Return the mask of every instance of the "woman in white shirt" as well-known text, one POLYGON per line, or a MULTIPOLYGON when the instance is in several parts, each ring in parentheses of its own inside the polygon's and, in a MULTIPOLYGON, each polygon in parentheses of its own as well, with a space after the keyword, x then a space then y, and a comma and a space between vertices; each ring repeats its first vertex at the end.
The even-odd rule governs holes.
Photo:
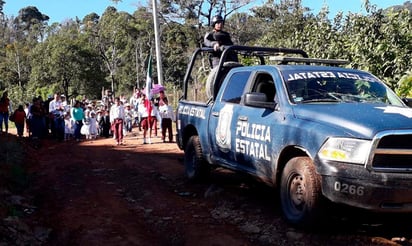
POLYGON ((175 119, 173 109, 169 104, 168 106, 168 102, 167 98, 164 98, 163 101, 159 101, 159 112, 161 119, 161 123, 162 139, 165 144, 166 140, 166 131, 168 132, 168 136, 170 144, 173 141, 172 126, 172 122, 176 120, 175 119))

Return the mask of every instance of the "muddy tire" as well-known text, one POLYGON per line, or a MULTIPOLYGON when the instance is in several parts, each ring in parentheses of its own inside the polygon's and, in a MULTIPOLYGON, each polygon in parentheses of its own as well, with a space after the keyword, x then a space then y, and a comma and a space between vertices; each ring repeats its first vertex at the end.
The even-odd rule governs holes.
POLYGON ((287 163, 282 173, 280 188, 280 197, 282 210, 287 221, 297 226, 308 228, 317 224, 323 220, 321 214, 324 202, 321 190, 321 178, 316 172, 315 167, 311 159, 307 157, 295 157, 287 163))
POLYGON ((190 181, 201 181, 208 177, 210 170, 208 163, 204 160, 203 155, 202 149, 200 143, 199 137, 195 135, 190 138, 186 146, 184 154, 184 161, 185 173, 187 177, 190 181))

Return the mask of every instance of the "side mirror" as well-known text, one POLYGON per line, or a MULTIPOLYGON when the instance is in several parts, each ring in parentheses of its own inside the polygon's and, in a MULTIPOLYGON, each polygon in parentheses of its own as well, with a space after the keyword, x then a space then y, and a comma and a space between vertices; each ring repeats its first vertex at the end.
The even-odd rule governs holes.
POLYGON ((272 109, 274 110, 276 105, 276 103, 274 102, 269 102, 268 103, 266 94, 262 93, 252 92, 254 93, 246 93, 244 96, 244 102, 246 106, 256 107, 272 109))

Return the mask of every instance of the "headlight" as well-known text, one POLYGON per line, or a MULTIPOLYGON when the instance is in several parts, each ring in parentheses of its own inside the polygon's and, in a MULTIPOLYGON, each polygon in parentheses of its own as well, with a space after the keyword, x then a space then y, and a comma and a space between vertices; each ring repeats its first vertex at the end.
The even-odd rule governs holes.
POLYGON ((369 155, 371 147, 371 141, 355 139, 345 138, 329 138, 326 142, 321 148, 317 155, 322 159, 328 160, 344 162, 348 162, 358 164, 365 164, 369 155))

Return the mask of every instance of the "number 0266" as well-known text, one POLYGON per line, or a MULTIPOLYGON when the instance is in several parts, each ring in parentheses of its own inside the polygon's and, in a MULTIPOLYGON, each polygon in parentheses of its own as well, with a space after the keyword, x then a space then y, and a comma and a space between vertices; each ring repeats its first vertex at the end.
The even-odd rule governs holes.
POLYGON ((336 181, 334 185, 334 190, 338 192, 344 193, 352 195, 363 196, 364 194, 364 188, 363 186, 359 186, 353 185, 348 184, 337 181, 336 181))

